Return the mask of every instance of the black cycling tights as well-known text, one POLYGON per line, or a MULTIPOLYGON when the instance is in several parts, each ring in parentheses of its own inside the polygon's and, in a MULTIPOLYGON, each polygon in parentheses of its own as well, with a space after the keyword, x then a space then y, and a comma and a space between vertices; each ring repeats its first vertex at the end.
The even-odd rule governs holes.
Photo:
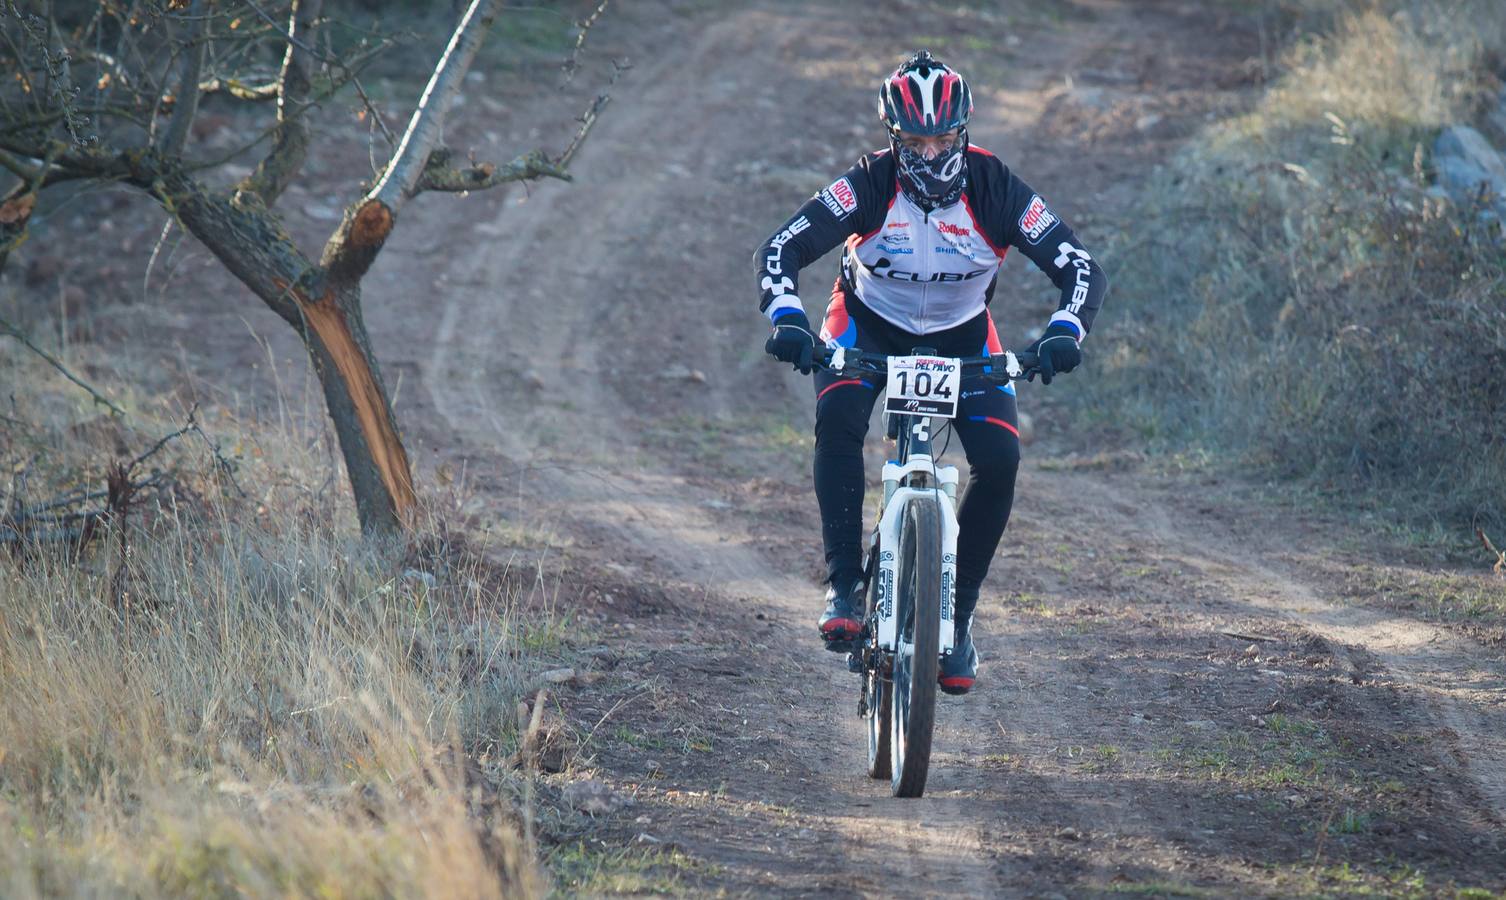
MULTIPOLYGON (((965 451, 971 477, 958 509, 959 533, 957 571, 958 619, 970 614, 1010 514, 1020 457, 1015 398, 1011 390, 976 377, 963 380, 958 416, 951 421, 965 451)), ((817 397, 813 475, 822 519, 826 561, 834 581, 860 573, 863 541, 862 510, 865 480, 863 446, 871 414, 882 385, 821 371, 814 378, 817 397)), ((917 347, 927 347, 946 357, 977 356, 986 349, 999 352, 986 312, 955 328, 919 336, 902 331, 839 293, 828 310, 827 333, 863 350, 894 355, 907 354, 917 347)))

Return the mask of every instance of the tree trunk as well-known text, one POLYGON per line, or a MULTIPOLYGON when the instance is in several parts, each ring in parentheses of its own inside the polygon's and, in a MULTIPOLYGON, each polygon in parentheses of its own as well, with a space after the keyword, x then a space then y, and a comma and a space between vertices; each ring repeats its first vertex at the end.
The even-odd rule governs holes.
POLYGON ((347 468, 362 530, 369 534, 398 535, 409 523, 416 501, 409 464, 362 319, 359 279, 336 279, 301 253, 256 195, 243 191, 231 199, 211 195, 184 175, 158 179, 151 188, 166 208, 232 272, 300 334, 314 364, 347 468))
POLYGON ((299 301, 308 325, 304 339, 315 364, 348 471, 363 532, 393 534, 409 526, 416 499, 408 456, 399 436, 392 411, 362 319, 359 282, 348 283, 311 302, 299 301))

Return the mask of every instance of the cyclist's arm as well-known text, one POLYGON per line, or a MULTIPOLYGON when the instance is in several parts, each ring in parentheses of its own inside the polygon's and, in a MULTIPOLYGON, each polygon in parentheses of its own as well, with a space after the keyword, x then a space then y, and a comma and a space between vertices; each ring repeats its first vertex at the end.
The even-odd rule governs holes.
POLYGON ((760 309, 773 321, 784 311, 795 310, 804 311, 798 288, 800 270, 828 252, 851 235, 871 231, 880 225, 887 210, 887 199, 876 185, 874 160, 883 153, 865 157, 841 177, 806 201, 788 221, 764 242, 754 256, 755 277, 760 289, 760 309))
POLYGON ((992 162, 984 167, 992 177, 986 178, 983 226, 997 244, 1016 247, 1047 275, 1061 292, 1058 308, 1051 318, 1052 323, 1065 322, 1077 331, 1079 341, 1087 335, 1107 291, 1108 281, 1106 274, 1083 246, 1069 226, 1021 179, 990 156, 992 162))

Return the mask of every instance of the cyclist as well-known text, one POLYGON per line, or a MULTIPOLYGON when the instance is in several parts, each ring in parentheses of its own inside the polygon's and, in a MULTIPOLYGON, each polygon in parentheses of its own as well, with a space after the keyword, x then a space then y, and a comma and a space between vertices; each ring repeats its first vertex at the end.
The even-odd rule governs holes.
MULTIPOLYGON (((818 337, 828 344, 899 356, 924 346, 951 358, 1003 352, 988 307, 999 268, 1010 246, 1022 251, 1062 291, 1058 308, 1031 349, 1038 353, 1043 384, 1081 363, 1080 348, 1106 292, 1107 277, 1062 219, 994 154, 970 144, 966 128, 973 106, 968 85, 955 71, 921 50, 882 81, 878 107, 890 146, 867 155, 805 204, 761 246, 754 259, 763 310, 774 326, 765 346, 769 354, 808 375, 817 339, 799 296, 799 271, 844 241, 840 271, 818 337)), ((991 385, 976 377, 963 381, 954 426, 969 460, 969 484, 959 506, 954 652, 942 661, 940 687, 949 694, 967 693, 975 683, 978 661, 970 629, 979 591, 1009 517, 1020 456, 1014 386, 991 385)), ((816 375, 814 477, 830 584, 819 628, 829 650, 854 649, 864 614, 861 556, 864 473, 862 446, 880 385, 823 371, 816 375)))

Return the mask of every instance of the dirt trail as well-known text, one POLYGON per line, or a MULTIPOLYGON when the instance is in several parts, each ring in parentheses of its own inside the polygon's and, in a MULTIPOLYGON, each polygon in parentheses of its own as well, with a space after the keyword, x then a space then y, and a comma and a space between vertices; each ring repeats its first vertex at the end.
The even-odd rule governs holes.
MULTIPOLYGON (((1283 548, 1312 537, 1297 520, 1267 520, 1216 490, 1189 499, 1186 482, 1061 463, 1052 434, 1028 452, 1017 513, 979 611, 984 683, 971 698, 943 701, 927 798, 900 803, 864 777, 855 680, 816 644, 818 528, 808 486, 809 384, 764 361, 746 257, 782 216, 878 139, 869 114, 873 79, 906 53, 923 14, 925 39, 978 85, 973 141, 1002 153, 1085 234, 1115 229, 1135 182, 1211 114, 1247 103, 1259 63, 1258 22, 1199 4, 1084 0, 1045 14, 1022 2, 937 14, 925 3, 644 4, 616 9, 591 36, 596 53, 636 61, 575 164, 579 181, 484 199, 462 229, 434 205, 413 213, 438 248, 463 248, 436 284, 390 270, 369 314, 373 335, 404 335, 388 367, 414 376, 401 413, 438 460, 465 460, 494 517, 561 530, 601 582, 581 600, 579 627, 608 678, 561 690, 564 713, 592 738, 579 763, 635 801, 587 831, 594 847, 654 853, 655 869, 691 890, 757 894, 1078 896, 1111 891, 1292 893, 1329 885, 1329 863, 1347 862, 1376 883, 1420 870, 1428 891, 1451 882, 1506 885, 1501 849, 1506 721, 1499 658, 1436 629, 1330 602, 1331 587, 1283 548), (428 316, 411 316, 414 293, 438 303, 428 316)), ((995 311, 1009 334, 1043 320, 1050 308, 1045 278, 1012 260, 995 311)), ((831 261, 808 271, 805 294, 814 307, 831 261)), ((1049 397, 1022 388, 1022 408, 1050 411, 1049 397)), ((572 111, 585 76, 560 101, 572 111)))

